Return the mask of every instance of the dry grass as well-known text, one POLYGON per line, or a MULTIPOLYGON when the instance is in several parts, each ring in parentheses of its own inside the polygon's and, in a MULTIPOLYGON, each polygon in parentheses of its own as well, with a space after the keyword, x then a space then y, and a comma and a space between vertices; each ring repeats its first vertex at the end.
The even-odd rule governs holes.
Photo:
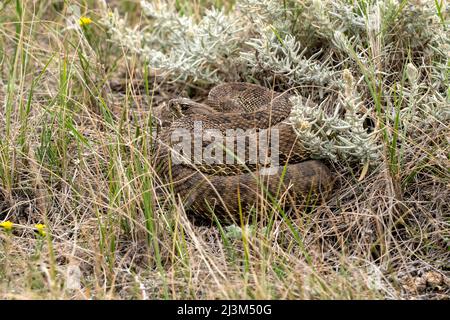
MULTIPOLYGON (((398 135, 398 143, 393 145, 392 138, 386 139, 382 162, 359 180, 362 167, 337 163, 333 168, 342 181, 333 198, 310 209, 300 207, 290 208, 288 218, 269 206, 260 209, 261 219, 242 229, 217 225, 195 225, 180 202, 169 190, 164 197, 158 197, 155 191, 160 182, 151 162, 151 127, 152 109, 162 101, 179 94, 201 96, 206 91, 187 84, 171 84, 153 76, 147 85, 149 94, 139 92, 131 80, 143 77, 142 67, 136 57, 126 57, 109 43, 101 26, 96 24, 96 6, 93 1, 84 1, 86 12, 95 21, 84 30, 67 30, 67 6, 65 2, 43 1, 5 1, 0 13, 0 138, 0 222, 10 220, 15 224, 12 231, 0 230, 0 299, 60 298, 65 299, 232 299, 436 299, 449 298, 450 198, 449 151, 450 123, 443 121, 432 121, 429 126, 417 125, 414 135, 402 136, 394 123, 383 123, 390 137, 398 135), (113 92, 104 84, 119 77, 130 82, 123 93, 113 92), (33 226, 38 223, 46 224, 47 236, 37 235, 33 226), (81 289, 71 289, 69 283, 80 276, 81 289), (266 222, 271 215, 276 217, 275 222, 266 222), (392 147, 398 157, 392 157, 392 147)), ((131 21, 137 22, 140 15, 132 13, 137 4, 129 1, 121 3, 121 10, 130 12, 131 21)), ((204 2, 196 2, 192 8, 198 8, 204 2)), ((423 67, 424 78, 430 71, 423 67)))

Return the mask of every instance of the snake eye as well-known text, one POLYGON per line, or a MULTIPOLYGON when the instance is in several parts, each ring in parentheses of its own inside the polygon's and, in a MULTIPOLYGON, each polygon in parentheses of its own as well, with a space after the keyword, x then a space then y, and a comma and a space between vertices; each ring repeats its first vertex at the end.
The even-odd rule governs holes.
POLYGON ((189 110, 190 106, 191 105, 185 104, 179 104, 179 109, 180 107, 181 112, 185 112, 185 111, 189 110))

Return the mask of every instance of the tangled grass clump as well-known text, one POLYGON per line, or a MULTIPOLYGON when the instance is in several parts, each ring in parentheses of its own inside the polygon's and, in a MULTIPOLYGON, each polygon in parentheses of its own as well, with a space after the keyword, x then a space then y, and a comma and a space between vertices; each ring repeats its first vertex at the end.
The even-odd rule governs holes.
POLYGON ((446 1, 362 0, 355 1, 333 0, 141 1, 87 1, 4 1, 0 8, 0 217, 0 298, 137 299, 255 299, 448 299, 450 294, 450 173, 449 9, 446 1), (289 119, 307 149, 331 167, 341 182, 331 198, 307 207, 298 205, 284 211, 274 202, 256 207, 240 225, 196 225, 178 198, 161 180, 152 159, 152 145, 158 109, 174 96, 203 101, 209 89, 218 83, 230 81, 252 82, 290 93, 294 108, 289 119))

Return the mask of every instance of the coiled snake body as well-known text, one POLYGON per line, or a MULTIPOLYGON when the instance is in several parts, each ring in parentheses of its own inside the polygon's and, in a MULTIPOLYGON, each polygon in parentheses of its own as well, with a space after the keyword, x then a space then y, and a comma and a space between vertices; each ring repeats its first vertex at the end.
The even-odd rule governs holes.
POLYGON ((160 133, 157 145, 156 165, 163 181, 170 184, 173 188, 195 212, 211 217, 212 211, 220 218, 229 220, 237 217, 237 212, 245 212, 245 207, 262 205, 266 201, 271 202, 273 198, 288 193, 290 199, 304 199, 308 196, 328 193, 333 184, 333 176, 325 164, 316 160, 308 160, 308 155, 298 140, 297 135, 291 125, 285 122, 290 114, 292 106, 286 94, 281 94, 257 85, 245 83, 227 83, 213 87, 205 104, 175 100, 166 112, 170 112, 171 116, 167 126, 160 133), (217 134, 222 134, 233 143, 226 145, 225 155, 231 153, 235 154, 238 147, 238 141, 245 141, 245 159, 232 158, 235 163, 212 163, 203 158, 195 159, 195 152, 204 152, 215 139, 203 134, 200 149, 194 146, 196 124, 201 124, 203 132, 214 129, 217 134), (246 158, 260 143, 255 137, 265 131, 268 138, 273 131, 277 131, 280 166, 272 168, 269 174, 263 169, 266 164, 252 163, 246 158), (184 162, 174 161, 172 152, 174 147, 180 140, 174 141, 174 135, 178 132, 183 132, 188 141, 191 154, 184 162), (234 137, 230 137, 230 130, 234 130, 234 137))

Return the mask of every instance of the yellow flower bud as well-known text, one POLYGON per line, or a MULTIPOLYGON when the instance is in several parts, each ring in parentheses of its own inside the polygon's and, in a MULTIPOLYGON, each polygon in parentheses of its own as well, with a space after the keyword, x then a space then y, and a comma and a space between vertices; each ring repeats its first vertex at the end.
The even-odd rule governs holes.
POLYGON ((80 17, 79 21, 79 25, 82 26, 86 26, 92 23, 92 21, 89 17, 85 17, 84 16, 80 17))
POLYGON ((0 222, 0 227, 1 227, 6 231, 11 231, 13 228, 13 223, 10 221, 3 221, 5 222, 0 222))
POLYGON ((46 230, 45 232, 46 226, 43 224, 36 224, 35 227, 39 235, 44 237, 45 235, 46 237, 46 230))

